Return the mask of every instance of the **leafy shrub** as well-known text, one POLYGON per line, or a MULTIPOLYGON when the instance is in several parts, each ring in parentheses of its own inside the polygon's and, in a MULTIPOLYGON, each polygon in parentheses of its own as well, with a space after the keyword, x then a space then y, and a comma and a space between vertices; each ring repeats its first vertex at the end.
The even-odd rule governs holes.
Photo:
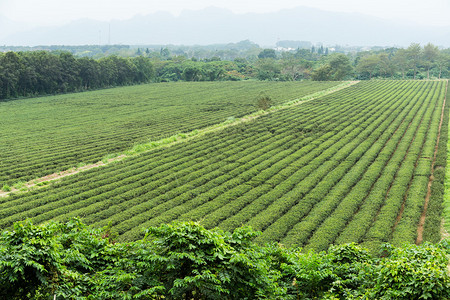
POLYGON ((23 299, 32 298, 38 295, 47 295, 56 290, 57 278, 62 272, 63 266, 60 259, 60 253, 61 247, 53 237, 58 225, 54 224, 43 226, 35 226, 28 222, 15 223, 13 232, 3 232, 0 239, 0 296, 4 299, 23 299))
POLYGON ((0 237, 0 299, 49 299, 55 296, 59 299, 265 299, 447 299, 450 295, 450 279, 447 269, 450 247, 446 242, 436 245, 426 244, 422 246, 408 245, 402 248, 385 245, 382 259, 371 257, 366 250, 355 244, 332 246, 328 252, 303 252, 298 248, 286 248, 279 244, 273 244, 262 247, 251 242, 258 234, 247 227, 238 228, 232 233, 206 229, 195 222, 175 223, 149 228, 144 239, 128 243, 117 243, 112 240, 113 235, 107 227, 103 229, 91 229, 75 219, 64 224, 53 222, 42 225, 34 225, 29 221, 14 223, 14 231, 4 231, 0 237))
POLYGON ((260 94, 257 99, 256 102, 256 107, 259 109, 263 110, 267 110, 272 106, 272 102, 273 102, 270 96, 264 94, 260 94))
POLYGON ((412 245, 406 245, 402 248, 394 248, 388 245, 385 246, 385 252, 386 256, 376 265, 373 279, 374 285, 367 293, 371 299, 449 299, 450 295, 450 278, 447 269, 449 251, 448 242, 436 246, 432 244, 426 243, 419 247, 412 245))
POLYGON ((271 272, 265 260, 263 251, 250 242, 257 234, 248 228, 238 228, 231 235, 218 230, 208 230, 193 222, 171 224, 149 229, 147 233, 154 237, 152 242, 158 255, 158 263, 155 267, 155 276, 159 276, 169 294, 176 299, 195 299, 199 298, 216 299, 230 298, 234 299, 274 297, 282 292, 277 288, 276 273, 271 272))

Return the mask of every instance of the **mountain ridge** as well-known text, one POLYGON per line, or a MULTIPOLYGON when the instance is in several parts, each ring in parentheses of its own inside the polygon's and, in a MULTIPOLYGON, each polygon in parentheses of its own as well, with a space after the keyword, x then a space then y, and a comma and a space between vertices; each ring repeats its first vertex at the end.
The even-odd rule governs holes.
POLYGON ((11 34, 7 36, 0 36, 0 44, 29 46, 42 45, 74 45, 97 44, 165 44, 206 45, 218 43, 226 43, 249 39, 263 46, 274 46, 278 40, 308 40, 316 43, 367 46, 406 46, 414 42, 424 44, 429 42, 446 47, 450 47, 450 27, 426 26, 389 20, 356 13, 333 12, 306 7, 300 7, 267 13, 249 13, 237 14, 224 8, 209 7, 201 10, 185 10, 176 16, 166 12, 158 12, 146 15, 138 15, 126 20, 99 21, 88 19, 81 19, 59 26, 43 27, 11 34))

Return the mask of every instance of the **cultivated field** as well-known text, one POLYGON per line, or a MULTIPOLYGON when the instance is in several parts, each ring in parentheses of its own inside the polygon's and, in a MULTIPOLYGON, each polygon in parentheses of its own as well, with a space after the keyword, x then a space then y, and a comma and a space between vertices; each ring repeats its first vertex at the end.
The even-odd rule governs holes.
POLYGON ((175 134, 189 131, 222 122, 231 117, 239 117, 255 111, 256 98, 262 92, 272 97, 275 105, 326 89, 339 84, 335 82, 217 82, 187 83, 180 83, 154 84, 102 90, 91 92, 0 102, 0 190, 4 184, 11 185, 21 181, 26 181, 70 168, 81 163, 94 163, 106 155, 131 148, 135 143, 159 139, 175 134))
MULTIPOLYGON (((56 184, 35 191, 0 198, 0 227, 4 228, 19 220, 30 218, 35 222, 43 222, 50 219, 63 221, 79 215, 86 223, 98 226, 112 225, 122 240, 132 240, 142 237, 141 228, 169 222, 173 220, 201 220, 202 225, 230 230, 242 225, 249 225, 263 233, 255 240, 260 243, 275 241, 288 245, 298 244, 309 249, 324 250, 332 243, 359 242, 371 248, 388 241, 395 244, 412 243, 422 239, 434 241, 438 238, 442 192, 440 198, 436 189, 443 189, 437 180, 429 191, 430 175, 438 176, 446 160, 439 157, 446 152, 448 109, 444 110, 447 81, 371 81, 360 83, 318 99, 271 113, 252 121, 165 148, 156 149, 131 158, 69 177, 56 184), (439 137, 445 140, 436 148, 439 137)), ((175 132, 196 126, 204 126, 231 114, 217 114, 216 110, 205 112, 198 110, 193 114, 199 122, 185 128, 182 121, 160 132, 175 132), (212 121, 201 122, 210 114, 215 116, 212 121)), ((298 98, 301 93, 285 86, 277 91, 286 93, 276 99, 298 98)), ((146 119, 158 118, 147 111, 146 119)), ((136 140, 145 137, 145 132, 132 138, 136 140)), ((242 112, 231 113, 235 116, 247 112, 244 105, 242 112)), ((310 86, 311 90, 317 90, 317 86, 310 86)))

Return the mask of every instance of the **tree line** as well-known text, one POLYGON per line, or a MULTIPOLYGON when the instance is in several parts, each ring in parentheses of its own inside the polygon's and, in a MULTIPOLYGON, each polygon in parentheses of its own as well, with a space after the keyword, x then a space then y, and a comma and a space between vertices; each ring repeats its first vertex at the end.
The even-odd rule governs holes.
POLYGON ((413 43, 406 49, 390 49, 376 53, 365 53, 358 55, 355 61, 355 69, 356 73, 360 79, 370 79, 374 77, 390 78, 401 77, 401 79, 409 78, 418 79, 429 79, 432 77, 440 79, 444 77, 448 78, 449 74, 450 60, 450 49, 441 50, 433 44, 429 43, 422 48, 419 44, 413 43))
POLYGON ((259 49, 259 54, 249 57, 237 57, 232 60, 224 60, 219 56, 211 56, 200 59, 194 56, 190 57, 182 53, 173 53, 167 48, 163 48, 156 54, 147 50, 138 49, 133 57, 126 57, 111 55, 97 59, 86 57, 78 57, 66 51, 29 51, 0 53, 0 99, 53 94, 151 82, 190 81, 248 80, 293 81, 308 79, 321 81, 354 79, 369 80, 374 78, 399 79, 434 79, 448 78, 450 74, 450 49, 441 49, 430 43, 423 47, 414 43, 405 49, 392 48, 343 54, 321 49, 298 49, 294 51, 276 51, 272 49, 259 49))
POLYGON ((26 96, 32 96, 62 93, 116 86, 148 82, 154 78, 154 70, 153 65, 149 59, 143 57, 127 58, 115 56, 110 56, 97 60, 90 58, 78 58, 67 52, 50 52, 44 51, 22 52, 10 52, 0 54, 0 99, 5 99, 26 96))

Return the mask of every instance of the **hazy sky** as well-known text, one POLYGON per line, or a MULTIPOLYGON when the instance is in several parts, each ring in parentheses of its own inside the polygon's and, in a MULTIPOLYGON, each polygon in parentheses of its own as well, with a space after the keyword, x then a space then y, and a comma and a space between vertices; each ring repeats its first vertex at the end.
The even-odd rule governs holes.
POLYGON ((220 0, 117 0, 0 0, 0 14, 12 20, 37 25, 46 25, 59 24, 82 18, 89 18, 98 20, 127 19, 138 14, 144 15, 158 11, 167 11, 176 15, 187 9, 196 10, 210 6, 227 8, 236 13, 256 12, 256 13, 273 11, 300 6, 307 6, 331 11, 352 12, 362 13, 384 18, 430 25, 440 25, 450 26, 450 0, 295 0, 220 0))

